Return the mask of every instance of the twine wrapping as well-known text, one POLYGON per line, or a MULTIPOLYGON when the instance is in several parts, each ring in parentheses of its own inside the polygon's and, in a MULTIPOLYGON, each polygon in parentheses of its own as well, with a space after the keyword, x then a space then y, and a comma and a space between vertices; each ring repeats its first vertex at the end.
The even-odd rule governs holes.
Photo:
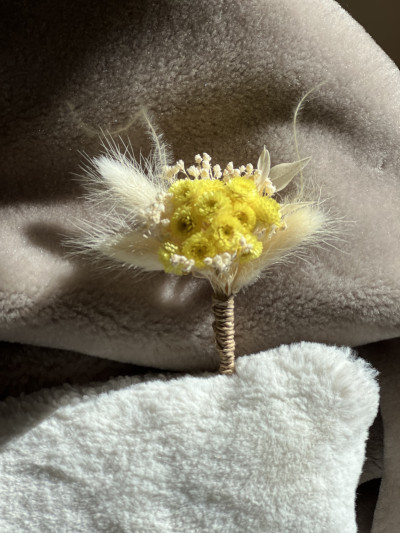
POLYGON ((220 363, 219 372, 222 374, 233 374, 235 370, 235 352, 234 329, 234 296, 226 297, 220 297, 213 293, 212 302, 212 307, 215 319, 213 326, 215 336, 215 340, 220 359, 220 363))

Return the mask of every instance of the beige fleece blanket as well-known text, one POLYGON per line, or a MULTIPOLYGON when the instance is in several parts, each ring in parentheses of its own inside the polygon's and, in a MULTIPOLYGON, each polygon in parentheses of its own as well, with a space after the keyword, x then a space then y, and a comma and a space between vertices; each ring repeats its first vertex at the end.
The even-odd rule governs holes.
POLYGON ((333 0, 184 1, 142 2, 56 4, 49 2, 21 4, 3 16, 6 55, 3 64, 3 154, 0 160, 2 181, 0 284, 2 296, 0 326, 1 339, 70 349, 95 355, 169 369, 214 368, 216 363, 209 314, 210 289, 205 283, 159 275, 147 283, 125 271, 116 277, 66 258, 61 236, 71 234, 73 218, 82 214, 81 187, 73 173, 79 173, 83 158, 79 151, 94 155, 100 151, 100 141, 90 130, 124 131, 136 154, 149 148, 142 129, 128 124, 141 105, 148 106, 172 148, 174 157, 190 162, 197 152, 207 151, 219 163, 255 161, 265 143, 272 154, 272 164, 296 159, 291 125, 295 106, 306 91, 326 80, 304 109, 297 127, 301 154, 313 157, 306 176, 325 202, 325 209, 340 221, 339 237, 329 246, 311 250, 306 261, 295 261, 284 269, 277 267, 237 299, 237 345, 239 355, 300 339, 355 345, 400 335, 399 166, 399 71, 365 32, 333 0))

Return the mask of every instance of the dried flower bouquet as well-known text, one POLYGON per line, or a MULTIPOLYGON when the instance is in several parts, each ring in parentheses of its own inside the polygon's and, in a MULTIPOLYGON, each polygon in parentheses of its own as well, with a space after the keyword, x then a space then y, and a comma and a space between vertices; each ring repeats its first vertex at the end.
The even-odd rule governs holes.
POLYGON ((323 227, 324 217, 312 202, 295 201, 279 203, 274 197, 275 193, 282 191, 309 162, 308 158, 271 167, 269 151, 264 147, 255 168, 250 163, 236 168, 230 162, 223 171, 218 164, 212 166, 210 154, 195 155, 195 164, 186 169, 182 160, 173 165, 168 165, 165 144, 145 116, 155 147, 150 158, 138 163, 128 150, 121 151, 115 143, 104 145, 106 152, 94 159, 86 169, 87 199, 104 206, 104 222, 100 225, 87 224, 79 240, 84 249, 103 254, 114 260, 148 271, 162 270, 173 275, 191 275, 209 280, 213 290, 212 308, 215 316, 214 329, 217 348, 220 355, 220 373, 233 374, 235 365, 234 320, 234 295, 245 286, 253 283, 268 266, 279 261, 300 245, 314 240, 323 227))

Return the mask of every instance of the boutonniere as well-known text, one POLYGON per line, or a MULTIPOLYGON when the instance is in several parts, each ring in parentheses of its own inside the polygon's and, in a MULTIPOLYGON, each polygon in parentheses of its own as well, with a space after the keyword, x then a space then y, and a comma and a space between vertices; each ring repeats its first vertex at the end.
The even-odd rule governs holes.
POLYGON ((165 145, 145 115, 155 148, 149 159, 142 159, 140 164, 125 148, 121 151, 115 143, 104 144, 105 152, 92 160, 85 174, 89 200, 101 205, 105 216, 100 225, 87 224, 78 241, 84 249, 102 254, 115 261, 146 271, 164 271, 170 275, 199 277, 208 280, 213 289, 212 308, 215 317, 214 326, 216 344, 220 357, 220 373, 233 374, 235 365, 234 320, 234 297, 243 288, 256 281, 269 266, 280 261, 300 246, 315 240, 324 224, 324 216, 315 202, 303 202, 298 198, 293 201, 278 201, 275 195, 287 187, 309 162, 310 158, 272 166, 269 151, 264 146, 255 167, 250 163, 236 167, 231 161, 223 170, 207 153, 194 156, 194 164, 187 168, 181 159, 173 165, 168 165, 165 145))

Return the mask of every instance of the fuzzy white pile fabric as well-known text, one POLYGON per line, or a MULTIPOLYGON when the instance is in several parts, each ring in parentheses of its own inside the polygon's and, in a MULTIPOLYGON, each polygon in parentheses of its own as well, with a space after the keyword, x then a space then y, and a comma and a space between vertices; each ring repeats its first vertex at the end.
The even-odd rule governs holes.
POLYGON ((84 533, 101 532, 172 532, 333 533, 356 533, 354 506, 355 492, 363 461, 367 431, 377 412, 378 390, 374 370, 361 359, 355 359, 349 349, 302 342, 242 358, 237 363, 237 374, 232 376, 209 375, 145 378, 122 378, 97 386, 51 389, 3 402, 0 408, 2 444, 0 458, 0 529, 1 533, 50 532, 84 533))

